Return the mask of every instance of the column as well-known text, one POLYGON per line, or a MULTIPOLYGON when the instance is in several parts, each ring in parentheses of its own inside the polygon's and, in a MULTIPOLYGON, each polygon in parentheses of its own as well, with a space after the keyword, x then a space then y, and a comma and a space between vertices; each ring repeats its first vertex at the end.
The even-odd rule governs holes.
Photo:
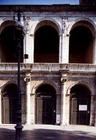
POLYGON ((27 54, 28 56, 29 57, 24 59, 24 63, 33 63, 34 61, 34 35, 32 31, 31 30, 32 26, 31 28, 32 24, 30 20, 29 21, 27 20, 26 19, 25 23, 24 27, 25 25, 24 29, 25 27, 25 32, 24 45, 24 54, 27 54))
POLYGON ((62 63, 69 63, 69 35, 67 35, 63 34, 63 41, 62 46, 63 44, 62 51, 62 63))
POLYGON ((91 104, 90 117, 90 125, 92 126, 96 126, 96 95, 91 95, 91 102, 90 106, 91 104))
POLYGON ((69 35, 67 29, 68 28, 67 25, 67 20, 62 19, 62 29, 60 39, 60 44, 61 52, 60 50, 61 54, 61 57, 60 55, 61 61, 59 62, 64 63, 69 63, 69 35))
POLYGON ((59 63, 62 63, 62 34, 60 34, 59 37, 59 63))
POLYGON ((26 90, 27 94, 26 92, 27 96, 27 121, 26 119, 27 124, 30 124, 31 121, 30 116, 30 106, 31 108, 30 103, 30 99, 31 87, 30 79, 28 79, 30 78, 26 79, 26 90))
POLYGON ((61 125, 65 125, 66 124, 66 120, 64 119, 66 119, 65 114, 66 116, 65 111, 65 95, 66 91, 65 93, 66 86, 65 85, 66 79, 61 79, 61 125))
POLYGON ((31 93, 31 107, 30 114, 31 120, 31 124, 35 124, 35 93, 31 93))
POLYGON ((96 37, 95 39, 93 49, 93 64, 96 64, 96 37))
POLYGON ((61 94, 57 93, 59 94, 56 94, 56 123, 58 126, 61 122, 61 94))
POLYGON ((94 99, 95 97, 94 102, 94 116, 95 120, 93 121, 95 122, 94 125, 96 128, 96 95, 93 96, 95 96, 94 99))
POLYGON ((2 124, 2 107, 1 109, 2 102, 1 93, 1 89, 0 91, 0 124, 2 124))
POLYGON ((34 59, 34 36, 29 34, 30 33, 26 33, 24 40, 24 55, 27 54, 28 56, 29 57, 24 59, 24 63, 33 63, 34 59))

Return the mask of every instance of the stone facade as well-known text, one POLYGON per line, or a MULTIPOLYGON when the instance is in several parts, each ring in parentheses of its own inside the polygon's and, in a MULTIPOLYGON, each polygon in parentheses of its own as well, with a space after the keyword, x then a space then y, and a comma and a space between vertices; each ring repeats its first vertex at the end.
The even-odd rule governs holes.
MULTIPOLYGON (((22 122, 30 124, 40 123, 45 124, 58 124, 62 125, 77 124, 92 125, 96 126, 96 93, 95 89, 96 83, 96 34, 96 13, 93 5, 93 8, 86 6, 79 6, 57 5, 47 6, 49 5, 42 6, 44 5, 38 6, 8 6, 0 6, 0 61, 1 59, 0 68, 0 123, 14 123, 11 117, 13 115, 9 112, 13 109, 10 104, 9 92, 14 92, 16 88, 8 87, 8 85, 17 85, 17 64, 15 59, 13 56, 14 61, 8 60, 10 58, 5 56, 10 54, 6 48, 8 43, 10 44, 6 38, 6 33, 10 30, 14 28, 18 24, 17 17, 18 11, 21 12, 21 19, 20 24, 23 28, 24 35, 23 44, 23 56, 28 56, 28 58, 23 57, 21 61, 21 78, 20 85, 21 83, 22 106, 22 122), (53 41, 53 46, 56 45, 57 47, 56 52, 55 47, 51 53, 51 49, 45 50, 42 48, 46 43, 42 45, 38 40, 42 39, 48 33, 44 33, 44 31, 47 32, 47 27, 50 31, 47 40, 49 39, 49 48, 52 42, 51 38, 56 35, 58 42, 53 41), (54 110, 49 111, 48 107, 52 102, 53 100, 55 105, 54 110), (79 47, 80 42, 84 42, 80 45, 86 48, 79 47), (37 48, 39 43, 42 49, 37 48), (56 100, 54 102, 53 96, 55 97, 56 94, 56 100), (51 91, 52 96, 47 94, 51 91), (82 120, 83 114, 86 118, 82 120), (72 115, 74 116, 75 121, 74 123, 72 115), (4 50, 2 49, 2 45, 6 49, 4 50), (79 96, 79 92, 82 92, 81 96, 79 96), (80 40, 77 38, 85 38, 80 40), (7 44, 3 44, 6 40, 7 44), (86 93, 83 98, 83 93, 86 93), (50 121, 46 120, 47 117, 50 121), (79 33, 80 37, 77 37, 79 33), (8 115, 7 119, 5 116, 8 115), (50 104, 47 103, 50 102, 50 104)), ((10 53, 12 49, 11 46, 10 53)))

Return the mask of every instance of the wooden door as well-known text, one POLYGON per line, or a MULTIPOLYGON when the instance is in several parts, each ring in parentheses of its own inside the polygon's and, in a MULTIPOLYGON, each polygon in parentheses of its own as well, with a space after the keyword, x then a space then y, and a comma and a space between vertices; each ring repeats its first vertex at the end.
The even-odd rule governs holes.
POLYGON ((71 99, 70 108, 70 124, 76 124, 85 125, 89 125, 90 121, 90 99, 88 98, 84 99, 86 98, 73 98, 71 99))
POLYGON ((7 124, 11 123, 10 122, 10 112, 9 108, 10 110, 9 105, 9 98, 7 96, 3 96, 5 97, 2 97, 2 123, 7 124))
POLYGON ((89 125, 90 121, 90 99, 89 101, 86 97, 86 99, 78 99, 78 110, 77 114, 78 112, 77 119, 77 124, 89 125))
POLYGON ((36 123, 41 124, 55 124, 56 120, 56 98, 52 97, 54 96, 47 95, 43 95, 41 94, 38 98, 37 96, 36 103, 36 123))
POLYGON ((38 124, 42 124, 43 123, 42 118, 42 114, 43 110, 42 112, 43 108, 43 101, 41 97, 37 97, 36 100, 36 123, 38 124))
POLYGON ((76 98, 72 98, 71 100, 70 107, 71 111, 70 112, 70 124, 77 124, 77 99, 76 98))

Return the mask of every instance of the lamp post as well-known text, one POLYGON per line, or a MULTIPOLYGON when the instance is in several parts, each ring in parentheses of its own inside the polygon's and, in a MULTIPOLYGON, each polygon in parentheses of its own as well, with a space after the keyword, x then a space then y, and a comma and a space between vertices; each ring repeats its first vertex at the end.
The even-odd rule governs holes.
POLYGON ((18 23, 20 22, 21 18, 21 13, 19 12, 18 11, 17 16, 18 21, 16 22, 18 22, 16 27, 16 31, 17 33, 15 37, 16 37, 16 48, 17 46, 16 50, 17 48, 16 54, 17 52, 17 63, 18 67, 17 76, 17 87, 18 85, 17 89, 17 93, 16 106, 16 126, 15 127, 16 131, 15 136, 15 140, 21 140, 22 128, 23 128, 22 123, 22 119, 21 104, 21 96, 20 81, 20 62, 21 48, 21 39, 24 39, 22 38, 23 36, 24 35, 20 33, 22 32, 23 34, 22 26, 21 27, 18 23))

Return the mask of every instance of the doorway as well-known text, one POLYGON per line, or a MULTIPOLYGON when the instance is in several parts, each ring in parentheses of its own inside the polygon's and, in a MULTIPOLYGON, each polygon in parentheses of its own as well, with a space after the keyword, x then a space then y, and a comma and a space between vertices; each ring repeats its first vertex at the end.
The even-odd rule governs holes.
POLYGON ((76 85, 71 89, 70 98, 70 124, 76 124, 85 125, 89 125, 90 123, 90 109, 91 95, 89 90, 86 86, 82 85, 76 85))
POLYGON ((46 84, 47 85, 43 85, 39 87, 36 91, 36 123, 39 124, 55 124, 56 122, 56 93, 55 89, 51 86, 46 84))
POLYGON ((10 84, 8 85, 3 89, 2 94, 2 123, 5 124, 12 124, 16 123, 16 100, 17 86, 14 84, 10 84))

